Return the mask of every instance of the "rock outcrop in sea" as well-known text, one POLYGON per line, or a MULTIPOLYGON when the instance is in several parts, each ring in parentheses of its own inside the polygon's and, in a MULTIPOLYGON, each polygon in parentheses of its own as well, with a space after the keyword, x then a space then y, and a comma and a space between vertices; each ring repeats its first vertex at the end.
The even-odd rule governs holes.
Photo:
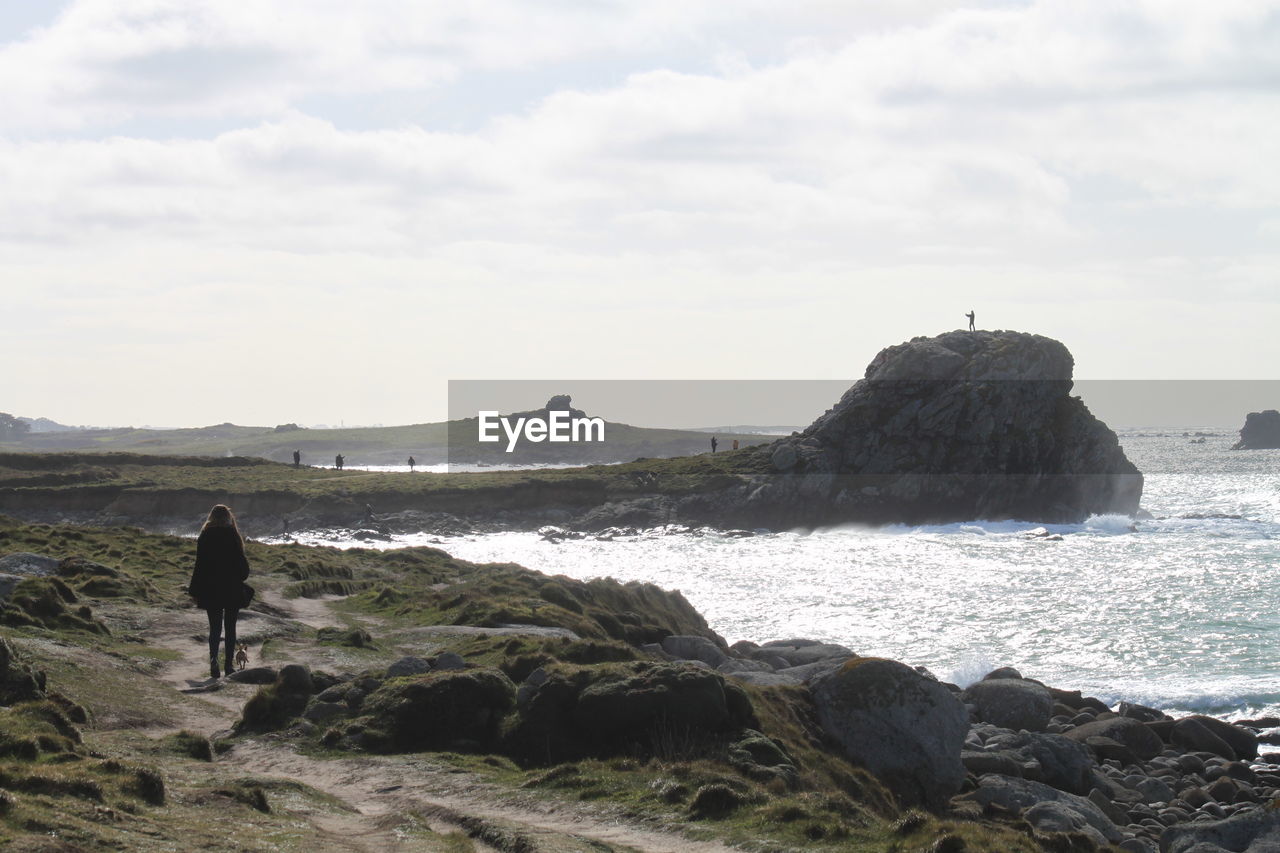
MULTIPOLYGON (((759 476, 732 495, 714 499, 706 515, 727 511, 738 524, 776 527, 851 522, 890 523, 934 523, 976 519, 1016 519, 1076 523, 1092 514, 1137 512, 1144 477, 1125 456, 1113 431, 1091 414, 1072 390, 1073 357, 1062 343, 1042 336, 1010 331, 955 332, 920 338, 883 350, 838 403, 802 432, 751 452, 767 454, 771 474, 759 476)), ((685 509, 696 515, 698 508, 692 500, 685 509)))
POLYGON ((1240 440, 1234 445, 1232 449, 1275 449, 1280 448, 1280 411, 1271 409, 1247 414, 1245 423, 1240 432, 1240 440))

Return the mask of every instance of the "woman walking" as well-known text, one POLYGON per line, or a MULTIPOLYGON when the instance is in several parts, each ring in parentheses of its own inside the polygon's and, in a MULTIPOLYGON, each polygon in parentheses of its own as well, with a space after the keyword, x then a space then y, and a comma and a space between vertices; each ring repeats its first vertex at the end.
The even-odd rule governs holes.
POLYGON ((198 536, 195 567, 188 590, 198 605, 207 612, 209 625, 210 676, 220 678, 218 655, 220 630, 225 650, 225 672, 234 672, 234 657, 236 649, 236 626, 239 609, 245 601, 245 580, 250 572, 244 549, 244 543, 233 515, 227 506, 219 504, 213 507, 198 536))

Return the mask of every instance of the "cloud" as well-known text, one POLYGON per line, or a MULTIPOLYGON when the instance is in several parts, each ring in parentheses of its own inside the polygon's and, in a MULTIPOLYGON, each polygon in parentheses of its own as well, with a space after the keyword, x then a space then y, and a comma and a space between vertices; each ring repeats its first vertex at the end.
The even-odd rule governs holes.
MULTIPOLYGON (((412 362, 424 339, 439 347, 430 376, 497 374, 537 348, 539 373, 566 372, 584 346, 598 347, 597 375, 678 375, 682 365, 707 363, 715 340, 774 340, 732 362, 748 375, 813 375, 796 364, 830 364, 835 375, 854 373, 871 354, 848 355, 849 339, 871 348, 920 332, 921 317, 956 326, 960 307, 1087 342, 1082 364, 1139 364, 1124 331, 1202 313, 1226 353, 1244 325, 1260 329, 1275 316, 1280 175, 1266 142, 1280 135, 1275 3, 1036 2, 964 8, 922 1, 875 11, 844 3, 723 3, 577 4, 187 3, 99 0, 76 3, 47 27, 0 51, 0 171, 0 274, 23 285, 14 305, 35 320, 3 346, 60 349, 67 364, 95 361, 94 347, 118 328, 104 361, 124 365, 151 358, 166 336, 146 329, 185 328, 193 350, 173 356, 173 371, 198 371, 207 350, 233 349, 242 332, 281 359, 312 346, 315 333, 348 316, 374 318, 327 348, 343 381, 359 382, 364 348, 396 363, 412 362), (377 127, 357 126, 313 99, 447 90, 465 101, 477 74, 536 74, 554 66, 575 71, 520 107, 487 112, 473 128, 447 130, 407 106, 377 127), (118 123, 154 116, 173 118, 184 134, 113 134, 118 123), (466 329, 469 318, 540 334, 487 345, 466 329), (209 115, 225 120, 217 132, 196 131, 209 115), (419 326, 451 317, 428 337, 419 326)), ((1173 371, 1197 369, 1190 353, 1162 353, 1173 371)), ((253 352, 237 352, 238 369, 252 375, 253 352)), ((338 421, 322 414, 274 419, 338 421)), ((385 412, 369 420, 414 420, 385 412)))

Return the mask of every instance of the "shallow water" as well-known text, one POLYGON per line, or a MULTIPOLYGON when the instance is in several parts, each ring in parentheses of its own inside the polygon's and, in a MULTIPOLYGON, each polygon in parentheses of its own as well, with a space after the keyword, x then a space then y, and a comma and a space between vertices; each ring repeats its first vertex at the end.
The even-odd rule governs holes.
POLYGON ((1171 710, 1234 715, 1280 713, 1280 616, 1273 597, 1274 571, 1280 563, 1280 451, 1229 451, 1234 436, 1215 435, 1196 445, 1180 434, 1122 434, 1126 452, 1147 475, 1143 506, 1155 519, 1102 516, 1074 526, 1013 522, 974 522, 923 527, 841 528, 806 534, 779 532, 749 537, 648 534, 611 541, 581 540, 551 544, 528 532, 459 537, 401 536, 383 547, 431 543, 472 561, 513 561, 542 571, 580 578, 607 576, 679 589, 725 639, 762 641, 798 635, 845 644, 860 654, 885 656, 926 666, 945 679, 967 684, 997 665, 1011 665, 1054 686, 1078 688, 1111 702, 1126 699, 1171 710))

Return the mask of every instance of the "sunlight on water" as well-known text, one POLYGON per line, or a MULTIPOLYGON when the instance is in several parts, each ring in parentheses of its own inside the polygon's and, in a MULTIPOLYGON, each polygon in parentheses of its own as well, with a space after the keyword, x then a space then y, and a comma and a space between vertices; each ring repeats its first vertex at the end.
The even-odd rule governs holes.
POLYGON ((1074 526, 1015 522, 972 522, 937 526, 833 529, 806 535, 788 532, 741 537, 644 534, 633 538, 546 542, 533 533, 517 532, 438 539, 424 535, 398 537, 393 546, 430 543, 471 561, 513 561, 544 572, 582 578, 609 576, 679 589, 725 639, 762 641, 794 636, 844 643, 860 654, 885 656, 926 666, 943 678, 967 684, 998 665, 1011 665, 1054 686, 1078 688, 1111 702, 1126 699, 1173 710, 1228 713, 1280 712, 1280 614, 1275 607, 1273 570, 1280 562, 1280 452, 1228 452, 1229 440, 1195 446, 1176 436, 1124 436, 1126 451, 1148 475, 1144 507, 1155 519, 1102 516, 1074 526))

